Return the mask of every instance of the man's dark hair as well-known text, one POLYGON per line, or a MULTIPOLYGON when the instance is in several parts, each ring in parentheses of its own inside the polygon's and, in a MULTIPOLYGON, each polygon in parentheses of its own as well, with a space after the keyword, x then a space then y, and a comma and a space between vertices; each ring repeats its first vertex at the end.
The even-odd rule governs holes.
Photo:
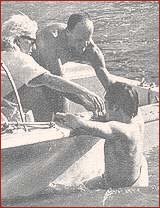
POLYGON ((138 95, 137 91, 127 84, 118 82, 115 83, 110 85, 105 96, 105 98, 108 102, 109 106, 109 108, 112 108, 112 106, 116 105, 122 109, 123 109, 123 111, 127 113, 131 118, 136 116, 138 112, 138 108, 139 102, 138 95))
POLYGON ((90 21, 90 17, 88 13, 75 13, 77 14, 72 14, 69 18, 67 24, 67 28, 69 31, 73 30, 77 23, 81 22, 81 21, 89 19, 90 21))

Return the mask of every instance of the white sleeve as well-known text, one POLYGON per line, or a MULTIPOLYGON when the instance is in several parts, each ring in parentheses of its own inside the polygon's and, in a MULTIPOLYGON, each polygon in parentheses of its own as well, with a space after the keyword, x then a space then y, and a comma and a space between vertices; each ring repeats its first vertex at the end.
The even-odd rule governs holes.
MULTIPOLYGON (((29 81, 30 81, 36 77, 40 76, 40 75, 45 73, 49 73, 49 71, 40 66, 32 57, 24 53, 20 52, 4 52, 6 51, 2 52, 2 60, 4 63, 8 68, 11 74, 17 88, 18 89, 25 84, 27 85, 29 81)), ((2 90, 3 96, 5 96, 13 90, 6 74, 2 68, 2 74, 1 78, 2 84, 2 90)))

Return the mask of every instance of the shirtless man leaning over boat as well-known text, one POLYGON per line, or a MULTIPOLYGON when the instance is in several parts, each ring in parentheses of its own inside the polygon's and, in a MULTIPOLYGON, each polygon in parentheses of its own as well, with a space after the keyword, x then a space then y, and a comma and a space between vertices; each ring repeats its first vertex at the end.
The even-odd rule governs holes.
MULTIPOLYGON (((105 66, 104 56, 101 51, 98 47, 94 42, 92 38, 94 28, 93 23, 87 13, 80 13, 76 14, 72 14, 69 18, 67 24, 59 23, 54 23, 37 32, 36 37, 36 50, 32 54, 33 58, 42 66, 53 74, 63 76, 63 72, 59 66, 58 60, 61 60, 62 65, 70 61, 86 62, 91 65, 94 69, 98 78, 104 87, 106 87, 108 83, 108 76, 109 74, 105 66)), ((52 103, 48 109, 48 110, 56 112, 64 112, 67 106, 61 93, 54 92, 49 89, 45 87, 43 89, 46 99, 48 103, 52 103)), ((72 99, 71 95, 69 98, 72 99)))
POLYGON ((92 179, 84 183, 90 189, 102 188, 103 189, 128 187, 132 186, 139 187, 143 187, 148 186, 148 171, 147 162, 143 154, 144 123, 139 113, 138 106, 138 95, 136 91, 126 84, 117 82, 109 86, 105 97, 105 101, 107 113, 105 118, 103 122, 93 121, 88 121, 74 115, 70 114, 64 114, 60 113, 56 115, 57 120, 66 127, 72 128, 75 134, 84 134, 91 135, 95 137, 99 137, 105 140, 104 150, 105 162, 105 171, 103 175, 92 179))
MULTIPOLYGON (((55 104, 51 100, 47 102, 46 93, 42 92, 42 86, 44 86, 51 91, 55 90, 62 93, 64 96, 71 95, 73 101, 84 106, 87 110, 92 111, 102 112, 104 109, 104 103, 102 99, 94 93, 83 87, 77 84, 54 74, 52 74, 47 70, 36 62, 31 55, 32 51, 35 46, 36 33, 38 29, 37 23, 25 15, 13 15, 10 19, 4 22, 2 26, 2 61, 8 68, 12 76, 19 93, 22 104, 24 108, 32 110, 34 115, 35 119, 39 121, 51 120, 53 111, 48 107, 55 104)), ((15 96, 13 90, 4 70, 2 70, 2 97, 14 102, 15 100, 15 96)), ((54 58, 50 67, 54 69, 54 58)))

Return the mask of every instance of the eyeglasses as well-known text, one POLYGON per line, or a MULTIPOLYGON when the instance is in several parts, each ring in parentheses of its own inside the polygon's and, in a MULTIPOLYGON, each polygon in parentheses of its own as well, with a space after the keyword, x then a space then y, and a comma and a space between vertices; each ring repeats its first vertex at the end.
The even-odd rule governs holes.
POLYGON ((33 46, 36 42, 36 39, 32 38, 28 36, 21 36, 21 38, 31 41, 31 43, 33 46))

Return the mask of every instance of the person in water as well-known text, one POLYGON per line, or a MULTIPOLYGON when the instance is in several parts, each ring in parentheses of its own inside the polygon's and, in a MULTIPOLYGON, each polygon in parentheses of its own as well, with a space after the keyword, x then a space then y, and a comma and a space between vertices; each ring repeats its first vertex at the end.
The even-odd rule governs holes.
POLYGON ((144 125, 143 120, 138 109, 138 96, 137 92, 128 85, 123 83, 116 82, 108 86, 105 97, 106 115, 103 119, 103 122, 93 121, 87 121, 80 117, 71 114, 67 114, 57 113, 56 116, 57 121, 63 126, 71 128, 75 134, 84 134, 91 135, 94 137, 99 137, 105 140, 104 148, 105 164, 105 171, 103 175, 92 179, 88 181, 84 182, 85 186, 90 189, 100 188, 104 189, 113 188, 118 188, 134 186, 138 187, 143 187, 148 186, 148 169, 147 162, 143 154, 144 125))
MULTIPOLYGON (((53 74, 60 76, 63 76, 63 72, 59 65, 59 60, 61 61, 62 65, 70 61, 74 62, 78 62, 90 64, 93 68, 98 78, 104 87, 106 87, 110 79, 108 70, 106 69, 104 57, 101 51, 92 39, 94 27, 91 19, 87 13, 75 13, 70 16, 66 24, 60 23, 56 23, 50 24, 43 29, 37 31, 36 38, 36 50, 33 50, 32 55, 35 60, 42 66, 53 74)), ((52 91, 46 87, 43 87, 43 91, 45 95, 46 99, 49 104, 54 102, 54 105, 49 105, 48 111, 61 112, 67 112, 67 103, 66 103, 62 93, 59 93, 52 91)), ((42 107, 42 113, 43 111, 43 105, 42 107)))
MULTIPOLYGON (((53 90, 60 92, 66 96, 71 95, 73 101, 82 105, 89 111, 95 111, 102 112, 104 109, 104 103, 102 99, 94 93, 83 87, 75 83, 65 79, 50 72, 41 66, 35 61, 31 55, 33 48, 35 48, 36 33, 38 29, 37 23, 31 20, 28 16, 24 15, 14 15, 8 20, 3 23, 2 28, 2 61, 8 68, 12 76, 19 93, 22 104, 24 108, 32 110, 36 121, 43 121, 48 120, 48 114, 50 117, 50 121, 52 116, 52 112, 49 108, 49 105, 54 105, 52 102, 48 104, 46 97, 47 96, 42 90, 42 86, 45 86, 52 91, 53 90)), ((15 101, 15 97, 11 85, 5 72, 2 67, 2 97, 11 101, 15 101)), ((54 58, 52 61, 52 66, 54 66, 54 58)), ((54 102, 58 102, 56 99, 54 102)))

